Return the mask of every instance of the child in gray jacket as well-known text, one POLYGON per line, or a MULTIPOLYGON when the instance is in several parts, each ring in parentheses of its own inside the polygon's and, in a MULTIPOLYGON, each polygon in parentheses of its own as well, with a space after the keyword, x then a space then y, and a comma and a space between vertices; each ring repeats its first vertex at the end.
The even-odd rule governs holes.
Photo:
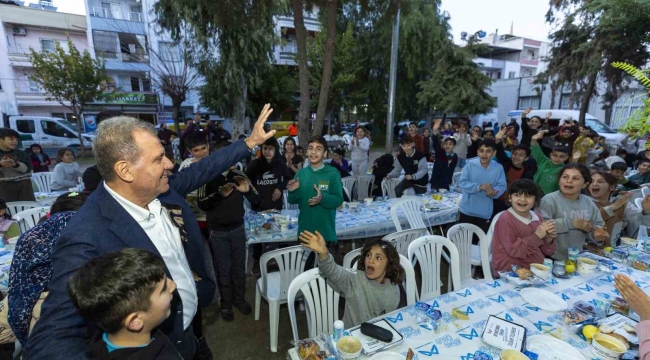
POLYGON ((365 243, 357 263, 356 270, 345 268, 336 264, 333 257, 329 253, 323 237, 317 232, 313 234, 305 230, 300 235, 301 244, 317 253, 320 273, 328 280, 328 284, 346 299, 345 311, 343 319, 346 328, 354 327, 381 315, 394 311, 398 308, 400 300, 399 284, 403 281, 405 274, 400 265, 400 258, 394 246, 387 241, 376 240, 365 243))

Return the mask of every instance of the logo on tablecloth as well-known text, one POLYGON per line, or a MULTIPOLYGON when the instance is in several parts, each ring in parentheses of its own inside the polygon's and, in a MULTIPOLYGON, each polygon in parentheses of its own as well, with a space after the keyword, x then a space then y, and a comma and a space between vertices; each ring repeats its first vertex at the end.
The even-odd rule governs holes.
POLYGON ((546 283, 550 285, 553 285, 558 284, 557 280, 552 278, 553 279, 548 280, 546 283))
MULTIPOLYGON (((469 340, 473 340, 475 337, 479 337, 478 332, 473 328, 472 327, 470 333, 461 333, 458 335, 469 340)), ((463 329, 458 332, 463 331, 466 329, 463 329)))
POLYGON ((385 318, 393 323, 397 323, 399 321, 403 321, 403 316, 401 312, 399 313, 398 313, 397 317, 394 318, 386 316, 388 317, 385 318))
POLYGON ((531 306, 525 306, 527 309, 538 312, 540 309, 539 307, 531 306))
POLYGON ((467 306, 467 309, 464 311, 463 311, 459 308, 457 308, 457 311, 465 315, 474 314, 474 312, 471 306, 467 306))
POLYGON ((533 323, 534 326, 540 331, 544 331, 543 328, 544 326, 553 327, 553 325, 542 321, 538 321, 537 323, 533 323))
POLYGON ((421 335, 421 331, 418 329, 409 326, 398 330, 398 332, 407 338, 410 338, 421 335))
POLYGON ((607 276, 599 278, 602 281, 611 283, 614 282, 614 278, 613 280, 612 276, 607 275, 607 276))
POLYGON ((416 348, 417 352, 420 354, 430 357, 433 355, 438 355, 439 353, 438 349, 436 345, 430 342, 428 343, 416 348))
POLYGON ((635 281, 635 283, 638 287, 642 288, 643 286, 641 285, 647 285, 646 283, 639 281, 635 281))
POLYGON ((565 295, 567 294, 562 293, 561 296, 563 300, 568 300, 570 299, 569 296, 565 295))
POLYGON ((466 297, 473 294, 471 292, 469 289, 466 289, 464 293, 460 292, 461 293, 455 293, 458 295, 464 297, 466 297))
POLYGON ((461 344, 461 340, 459 338, 455 338, 448 334, 444 336, 435 340, 435 343, 439 345, 443 345, 443 343, 446 348, 449 348, 462 345, 461 344))
POLYGON ((499 303, 505 302, 505 298, 504 300, 503 296, 499 295, 496 299, 492 297, 493 298, 488 298, 488 299, 496 302, 499 303))
POLYGON ((485 285, 489 286, 493 288, 499 287, 500 285, 499 281, 496 281, 495 279, 494 283, 486 283, 485 285))
POLYGON ((511 315, 507 313, 505 315, 505 319, 508 321, 514 321, 512 317, 513 316, 509 316, 511 315))
POLYGON ((589 284, 585 284, 587 285, 583 288, 584 287, 578 287, 578 289, 586 292, 589 292, 594 290, 594 288, 592 288, 589 284))

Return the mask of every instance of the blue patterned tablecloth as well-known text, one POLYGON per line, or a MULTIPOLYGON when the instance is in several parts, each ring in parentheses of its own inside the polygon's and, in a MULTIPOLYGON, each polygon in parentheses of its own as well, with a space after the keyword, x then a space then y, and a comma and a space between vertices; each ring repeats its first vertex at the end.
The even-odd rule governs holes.
MULTIPOLYGON (((343 210, 337 211, 336 220, 336 231, 338 240, 345 240, 381 236, 396 232, 390 213, 390 207, 397 199, 390 199, 386 201, 374 202, 369 205, 360 203, 357 212, 351 212, 345 205, 343 210)), ((437 209, 433 211, 423 212, 425 224, 429 226, 436 226, 456 222, 458 218, 460 195, 445 196, 442 201, 430 201, 437 209)), ((275 242, 297 241, 297 227, 295 226, 285 231, 280 231, 275 226, 273 231, 246 230, 248 244, 275 242)), ((399 210, 397 214, 403 228, 409 228, 407 220, 399 210)), ((298 217, 298 211, 282 211, 293 217, 298 217)))
MULTIPOLYGON (((442 312, 441 328, 436 332, 417 322, 413 306, 400 309, 389 314, 385 317, 406 339, 400 346, 388 350, 405 355, 410 347, 415 352, 414 360, 435 359, 450 359, 465 360, 472 359, 475 351, 480 350, 492 356, 494 360, 499 359, 500 350, 483 342, 480 338, 481 333, 489 315, 494 315, 527 327, 528 336, 547 334, 555 335, 582 352, 586 359, 591 359, 591 345, 575 333, 572 328, 564 325, 561 312, 551 312, 545 311, 526 302, 520 295, 519 291, 505 280, 500 279, 481 283, 431 299, 427 303, 442 312), (467 316, 469 320, 459 320, 451 315, 455 308, 467 316)), ((646 293, 650 293, 650 273, 638 271, 620 264, 615 264, 619 267, 609 274, 597 271, 588 275, 576 274, 567 279, 551 278, 541 287, 562 297, 570 307, 580 300, 593 303, 604 295, 611 296, 620 296, 614 285, 614 276, 619 273, 626 274, 640 286, 646 293)), ((294 348, 288 352, 288 359, 299 359, 294 348)), ((362 355, 362 359, 369 358, 362 355)))
POLYGON ((53 191, 48 193, 40 192, 36 192, 34 193, 35 197, 35 200, 41 204, 43 206, 50 206, 55 202, 58 197, 68 192, 66 191, 53 191))

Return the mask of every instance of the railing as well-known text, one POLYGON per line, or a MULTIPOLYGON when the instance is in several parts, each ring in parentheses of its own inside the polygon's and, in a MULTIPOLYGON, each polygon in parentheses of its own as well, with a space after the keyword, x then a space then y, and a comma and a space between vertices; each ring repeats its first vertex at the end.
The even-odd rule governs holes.
MULTIPOLYGON (((119 10, 106 9, 104 8, 92 7, 90 11, 90 15, 94 17, 100 17, 109 19, 126 20, 126 19, 119 10)), ((134 22, 144 22, 143 13, 137 12, 128 12, 128 20, 134 22)))
POLYGON ((113 91, 129 93, 153 93, 152 89, 150 84, 148 85, 149 89, 144 89, 145 84, 140 84, 140 91, 133 91, 132 84, 129 82, 122 82, 118 82, 107 84, 106 91, 113 91))
POLYGON ((8 46, 8 53, 11 54, 22 54, 26 55, 30 54, 30 52, 29 47, 24 47, 20 45, 15 45, 11 46, 12 45, 8 46))
POLYGON ((281 52, 288 53, 297 53, 298 51, 297 49, 297 45, 287 45, 281 47, 281 52))
POLYGON ((90 13, 91 16, 98 17, 113 19, 122 19, 122 16, 120 11, 118 10, 114 10, 102 8, 92 7, 90 13))
POLYGON ((44 92, 40 85, 37 83, 27 80, 15 80, 14 83, 15 92, 18 93, 42 94, 44 93, 44 92))
POLYGON ((96 51, 97 56, 107 60, 117 60, 122 62, 126 62, 149 63, 149 54, 137 54, 121 53, 105 51, 96 51))

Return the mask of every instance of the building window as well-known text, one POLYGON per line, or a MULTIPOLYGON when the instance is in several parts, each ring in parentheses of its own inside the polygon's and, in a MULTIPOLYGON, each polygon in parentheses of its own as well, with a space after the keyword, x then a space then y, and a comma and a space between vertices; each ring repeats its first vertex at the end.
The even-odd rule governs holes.
POLYGON ((101 1, 102 15, 102 16, 106 18, 117 19, 121 19, 120 9, 120 5, 118 3, 102 2, 101 1))
POLYGON ((64 52, 68 54, 69 53, 69 49, 67 41, 62 41, 50 39, 41 39, 40 41, 42 50, 48 52, 54 52, 56 49, 56 43, 60 43, 58 44, 63 48, 64 52))
POLYGON ((523 67, 521 69, 521 77, 530 77, 535 75, 535 69, 531 68, 523 67))
POLYGON ((519 109, 522 110, 527 108, 530 107, 535 110, 539 109, 540 101, 541 98, 538 96, 531 96, 527 97, 520 97, 519 100, 519 109))
POLYGON ((99 31, 93 30, 93 41, 97 56, 99 57, 111 59, 117 59, 118 55, 118 34, 113 32, 99 31))
POLYGON ((131 90, 134 92, 139 92, 141 91, 140 86, 140 79, 136 77, 132 77, 130 78, 131 86, 131 90))
POLYGON ((508 74, 508 78, 511 79, 515 78, 516 76, 516 72, 514 71, 510 71, 508 74))
POLYGON ((570 107, 570 104, 571 94, 562 94, 561 99, 560 108, 566 110, 579 110, 580 108, 580 101, 581 95, 579 94, 576 95, 572 107, 570 107))
POLYGON ((159 51, 161 60, 166 61, 180 61, 181 59, 180 48, 175 43, 169 42, 164 42, 160 41, 159 44, 159 51))

